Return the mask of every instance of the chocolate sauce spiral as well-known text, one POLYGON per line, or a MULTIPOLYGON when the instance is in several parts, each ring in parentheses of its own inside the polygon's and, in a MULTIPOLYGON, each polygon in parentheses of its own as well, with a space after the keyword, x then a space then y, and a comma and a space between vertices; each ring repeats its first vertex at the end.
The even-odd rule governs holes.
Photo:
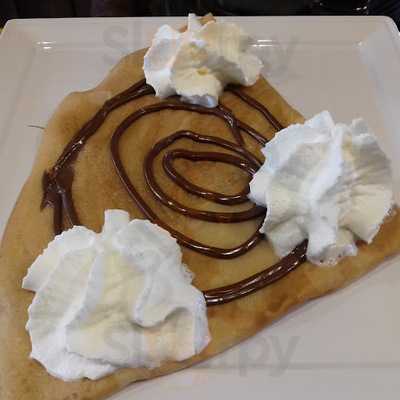
MULTIPOLYGON (((250 178, 261 167, 261 161, 246 149, 242 133, 247 134, 263 146, 267 141, 265 137, 247 124, 237 119, 227 107, 220 105, 215 108, 207 108, 197 105, 184 103, 174 99, 139 108, 124 119, 114 132, 110 143, 111 155, 117 174, 132 200, 147 218, 170 232, 180 244, 192 250, 211 257, 230 259, 246 253, 264 239, 258 226, 254 233, 242 243, 232 248, 220 248, 201 243, 179 232, 158 217, 156 213, 143 199, 128 176, 119 154, 120 140, 130 126, 144 116, 164 110, 182 110, 215 116, 225 122, 231 133, 233 141, 184 130, 176 132, 156 143, 145 158, 144 165, 145 180, 151 193, 160 203, 176 212, 191 218, 214 222, 233 223, 245 221, 265 216, 265 208, 254 205, 243 211, 231 212, 212 212, 188 207, 174 199, 162 190, 155 177, 153 167, 155 159, 164 151, 162 163, 164 170, 169 178, 189 193, 220 204, 231 205, 247 202, 248 186, 239 192, 232 195, 212 191, 191 183, 174 168, 174 160, 183 159, 194 161, 210 161, 232 165, 245 171, 250 178), (204 152, 179 149, 168 150, 169 146, 181 140, 188 140, 202 144, 210 144, 226 151, 210 151, 204 152)), ((64 215, 71 225, 81 225, 74 205, 71 190, 74 175, 73 164, 77 156, 90 137, 94 135, 110 113, 118 107, 145 95, 155 94, 153 90, 143 79, 123 92, 106 101, 94 117, 84 125, 67 145, 54 166, 43 175, 43 195, 42 207, 52 206, 54 210, 53 219, 54 233, 59 234, 63 229, 63 221, 64 215)), ((204 291, 205 300, 209 306, 228 302, 251 293, 272 283, 286 275, 305 261, 306 243, 302 243, 290 254, 282 259, 276 264, 246 279, 231 285, 204 291)), ((277 131, 283 127, 266 107, 237 88, 229 88, 231 92, 250 106, 258 110, 277 131)))

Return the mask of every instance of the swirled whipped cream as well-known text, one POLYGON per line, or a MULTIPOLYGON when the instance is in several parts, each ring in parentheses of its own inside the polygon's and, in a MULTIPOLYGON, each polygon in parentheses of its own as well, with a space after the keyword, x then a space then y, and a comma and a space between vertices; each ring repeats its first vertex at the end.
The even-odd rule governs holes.
POLYGON ((32 265, 23 281, 23 288, 36 292, 32 303, 29 308, 29 319, 26 326, 32 341, 31 357, 42 363, 50 374, 67 381, 85 377, 96 380, 122 367, 156 367, 164 360, 183 360, 201 352, 210 340, 207 321, 205 300, 201 292, 191 285, 192 277, 182 262, 180 247, 168 232, 148 221, 140 220, 129 221, 128 213, 116 209, 105 212, 105 221, 102 232, 98 234, 81 226, 76 226, 56 237, 32 265))
POLYGON ((255 83, 262 67, 262 63, 259 58, 250 52, 252 40, 242 29, 233 23, 210 21, 202 26, 195 14, 189 14, 187 30, 182 33, 167 25, 160 26, 152 41, 152 45, 145 54, 143 67, 147 83, 154 87, 157 96, 164 98, 176 94, 180 95, 183 101, 202 105, 206 107, 215 107, 218 103, 218 99, 224 88, 229 83, 239 84, 249 86, 255 83))
POLYGON ((265 220, 260 231, 264 233, 279 256, 285 256, 304 240, 308 239, 307 258, 313 263, 320 265, 334 265, 343 257, 357 254, 356 241, 360 239, 370 244, 394 204, 390 162, 379 146, 375 137, 361 119, 355 120, 349 125, 334 122, 329 112, 324 111, 302 124, 295 124, 279 132, 262 150, 266 161, 250 182, 250 197, 255 203, 268 207, 265 220))

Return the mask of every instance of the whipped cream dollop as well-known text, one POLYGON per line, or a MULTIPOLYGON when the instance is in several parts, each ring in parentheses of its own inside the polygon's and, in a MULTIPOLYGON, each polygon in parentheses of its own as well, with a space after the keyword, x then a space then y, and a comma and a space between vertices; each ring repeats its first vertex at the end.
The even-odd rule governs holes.
POLYGON ((219 97, 226 85, 230 83, 249 86, 255 83, 262 67, 262 63, 258 57, 250 52, 253 41, 242 29, 233 23, 210 21, 202 25, 195 14, 189 14, 187 31, 181 32, 167 25, 160 26, 152 41, 152 45, 145 54, 143 67, 147 83, 154 87, 157 96, 164 98, 176 94, 180 95, 183 101, 202 105, 206 107, 217 107, 219 97))
POLYGON ((29 308, 29 319, 26 326, 31 338, 32 346, 31 357, 42 363, 50 374, 67 381, 86 377, 92 379, 100 378, 122 367, 156 367, 164 360, 181 361, 202 351, 210 340, 205 301, 201 292, 191 285, 192 275, 182 263, 180 247, 168 232, 146 220, 129 220, 128 213, 118 210, 105 211, 105 220, 102 232, 98 234, 82 226, 76 226, 56 237, 32 265, 23 281, 23 288, 36 292, 32 303, 29 308))
POLYGON ((278 255, 282 257, 288 254, 301 242, 308 238, 307 258, 313 263, 320 265, 334 265, 343 257, 357 254, 356 241, 360 239, 370 244, 394 204, 390 161, 379 146, 375 137, 361 119, 355 120, 349 125, 334 122, 329 112, 324 111, 302 124, 295 124, 279 132, 262 150, 266 161, 250 182, 250 199, 256 203, 267 207, 267 214, 260 231, 264 233, 278 255))

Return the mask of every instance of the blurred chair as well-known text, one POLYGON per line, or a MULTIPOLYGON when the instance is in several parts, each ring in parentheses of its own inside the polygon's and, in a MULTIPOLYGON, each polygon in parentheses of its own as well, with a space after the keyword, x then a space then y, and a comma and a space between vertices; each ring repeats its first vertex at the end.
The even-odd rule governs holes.
POLYGON ((400 0, 244 0, 149 0, 145 1, 133 0, 0 0, 0 25, 4 24, 8 19, 14 18, 53 17, 122 16, 135 15, 139 16, 158 15, 185 15, 189 12, 195 12, 201 15, 210 11, 217 15, 269 15, 356 14, 389 15, 400 27, 400 0))

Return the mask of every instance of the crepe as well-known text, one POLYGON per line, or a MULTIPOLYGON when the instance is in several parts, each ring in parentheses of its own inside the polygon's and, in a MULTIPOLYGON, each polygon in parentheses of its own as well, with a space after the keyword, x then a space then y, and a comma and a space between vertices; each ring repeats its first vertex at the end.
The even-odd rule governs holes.
MULTIPOLYGON (((59 106, 46 127, 32 172, 24 186, 9 220, 0 249, 0 339, 3 346, 0 362, 0 398, 24 400, 93 400, 102 399, 133 382, 173 372, 215 355, 256 333, 291 309, 317 297, 342 287, 363 275, 400 250, 400 215, 395 213, 383 226, 371 245, 360 244, 358 256, 345 259, 335 267, 323 268, 306 263, 275 283, 250 295, 229 303, 208 308, 209 325, 212 337, 211 343, 201 354, 183 362, 168 362, 155 369, 122 369, 111 375, 97 381, 83 380, 67 383, 50 376, 42 365, 28 357, 32 346, 25 328, 28 307, 34 295, 21 288, 21 283, 30 265, 53 238, 53 209, 48 207, 41 210, 43 173, 52 167, 68 142, 108 99, 124 90, 143 77, 142 66, 144 49, 126 56, 95 89, 68 95, 59 106)), ((161 205, 150 193, 143 179, 143 160, 145 155, 156 142, 176 131, 184 129, 232 140, 231 134, 224 123, 215 117, 191 112, 166 110, 144 117, 131 126, 121 142, 121 157, 129 176, 148 204, 157 211, 160 217, 181 232, 212 245, 227 247, 234 246, 248 237, 256 228, 259 220, 227 224, 207 222, 185 217, 161 205)), ((76 210, 83 224, 99 232, 102 225, 104 209, 123 209, 129 211, 131 218, 145 218, 129 197, 117 175, 110 154, 110 138, 118 124, 131 112, 147 105, 159 102, 152 94, 131 102, 113 111, 94 136, 90 138, 74 164, 75 176, 72 189, 76 210)), ((232 259, 215 259, 182 247, 184 261, 195 274, 194 284, 201 289, 209 289, 238 281, 274 263, 278 260, 265 240, 245 255, 232 259)), ((175 165, 191 181, 224 193, 235 193, 249 182, 246 174, 231 166, 215 162, 196 163, 179 159, 175 165)), ((266 106, 284 126, 304 119, 261 77, 256 84, 243 90, 266 106)), ((270 138, 276 132, 259 112, 250 108, 230 93, 224 93, 220 101, 234 111, 236 116, 270 138)), ((186 205, 206 210, 226 210, 228 206, 216 204, 189 194, 174 185, 165 174, 158 159, 155 168, 156 179, 165 190, 186 205)), ((182 141, 176 147, 202 150, 213 149, 213 146, 182 141)), ((246 139, 247 149, 259 155, 259 146, 252 140, 246 139)), ((232 209, 242 209, 249 205, 236 205, 232 209)))

